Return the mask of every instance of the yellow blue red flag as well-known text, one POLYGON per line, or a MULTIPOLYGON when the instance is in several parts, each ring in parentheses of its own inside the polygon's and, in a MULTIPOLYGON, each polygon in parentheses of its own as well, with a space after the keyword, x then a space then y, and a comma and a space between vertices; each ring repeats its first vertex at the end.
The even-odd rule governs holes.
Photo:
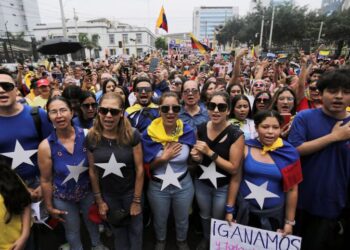
POLYGON ((198 49, 201 54, 209 53, 213 50, 211 48, 197 40, 193 35, 194 34, 189 35, 191 36, 191 41, 193 50, 194 49, 198 49))
POLYGON ((168 28, 167 19, 165 14, 164 7, 162 6, 159 16, 157 20, 156 26, 157 28, 161 28, 167 32, 168 32, 168 28))

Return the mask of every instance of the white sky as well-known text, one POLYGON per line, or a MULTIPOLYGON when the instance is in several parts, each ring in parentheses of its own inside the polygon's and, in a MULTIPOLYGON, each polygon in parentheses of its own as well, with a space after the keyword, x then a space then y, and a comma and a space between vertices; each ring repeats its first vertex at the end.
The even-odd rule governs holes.
MULTIPOLYGON (((167 17, 169 29, 169 33, 188 32, 192 31, 192 13, 194 7, 205 6, 238 6, 240 16, 246 14, 249 8, 250 0, 62 0, 63 2, 66 18, 73 19, 73 8, 75 8, 79 20, 85 20, 103 17, 118 20, 125 23, 138 26, 147 26, 153 33, 155 29, 155 25, 161 6, 164 5, 165 11, 167 17)), ((42 23, 56 23, 61 21, 60 14, 59 0, 38 0, 41 19, 42 23)), ((310 9, 320 8, 321 4, 321 0, 296 0, 297 5, 308 5, 310 9)))

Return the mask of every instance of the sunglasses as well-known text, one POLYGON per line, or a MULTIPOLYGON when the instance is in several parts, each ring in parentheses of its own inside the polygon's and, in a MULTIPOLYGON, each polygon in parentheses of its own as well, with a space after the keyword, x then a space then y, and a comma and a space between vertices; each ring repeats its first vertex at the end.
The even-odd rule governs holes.
POLYGON ((265 87, 265 84, 261 83, 256 83, 252 86, 255 87, 265 87))
POLYGON ((97 108, 97 103, 84 103, 86 104, 81 104, 81 105, 83 108, 88 109, 92 108, 93 109, 97 108))
POLYGON ((135 89, 137 93, 142 94, 143 92, 147 93, 152 92, 152 88, 150 87, 138 87, 135 89))
POLYGON ((318 90, 317 87, 310 86, 309 89, 311 91, 317 91, 318 90))
POLYGON ((209 102, 207 105, 207 109, 211 111, 214 111, 216 108, 217 107, 219 112, 225 112, 227 110, 228 106, 226 103, 220 103, 218 104, 213 102, 209 102))
POLYGON ((179 86, 183 84, 182 83, 181 81, 171 81, 171 85, 179 86))
POLYGON ((173 106, 167 105, 161 105, 160 107, 160 111, 163 113, 168 113, 170 110, 171 109, 173 113, 179 113, 181 109, 181 106, 179 105, 171 105, 173 106))
POLYGON ((264 103, 265 104, 270 102, 270 99, 268 98, 258 98, 256 99, 257 103, 264 103))
POLYGON ((112 116, 116 116, 120 114, 122 110, 121 109, 111 108, 99 107, 98 112, 103 115, 107 115, 109 112, 112 116))
POLYGON ((187 90, 183 90, 183 92, 185 95, 189 95, 191 93, 194 95, 198 93, 200 91, 197 89, 185 89, 187 90))
POLYGON ((15 87, 16 86, 12 83, 8 82, 0 82, 0 87, 6 92, 8 92, 12 91, 15 87))

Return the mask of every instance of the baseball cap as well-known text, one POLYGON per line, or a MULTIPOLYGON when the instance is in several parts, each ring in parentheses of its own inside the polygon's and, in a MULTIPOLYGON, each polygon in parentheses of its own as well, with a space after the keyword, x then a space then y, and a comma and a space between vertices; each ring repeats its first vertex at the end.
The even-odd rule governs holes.
POLYGON ((37 81, 37 87, 45 86, 49 86, 50 83, 49 82, 47 79, 41 79, 37 81))

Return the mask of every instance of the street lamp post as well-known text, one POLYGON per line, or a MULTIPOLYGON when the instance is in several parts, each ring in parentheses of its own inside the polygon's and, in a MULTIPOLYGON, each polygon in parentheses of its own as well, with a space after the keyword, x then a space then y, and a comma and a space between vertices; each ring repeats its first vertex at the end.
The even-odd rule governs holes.
POLYGON ((272 40, 273 30, 274 20, 275 10, 275 6, 273 6, 272 15, 270 30, 269 41, 268 46, 270 52, 271 49, 272 40))
POLYGON ((259 48, 262 48, 263 37, 264 23, 264 14, 263 12, 261 24, 260 39, 259 44, 259 48))
POLYGON ((322 31, 323 26, 324 22, 322 21, 320 25, 319 33, 318 38, 318 43, 320 43, 320 42, 322 31))
POLYGON ((7 30, 7 25, 8 21, 5 22, 5 27, 7 39, 10 49, 12 60, 13 62, 14 60, 14 56, 11 43, 10 41, 8 29, 7 30))

